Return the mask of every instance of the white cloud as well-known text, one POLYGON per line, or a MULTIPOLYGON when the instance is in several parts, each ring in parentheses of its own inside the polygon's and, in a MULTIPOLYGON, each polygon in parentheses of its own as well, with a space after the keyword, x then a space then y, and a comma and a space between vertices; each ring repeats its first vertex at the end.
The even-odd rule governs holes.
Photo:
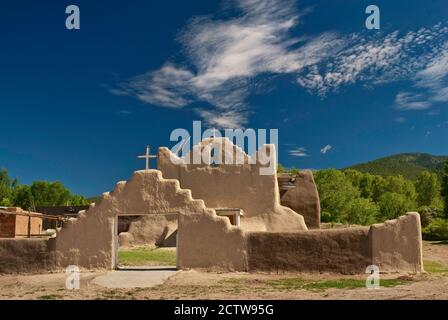
POLYGON ((191 102, 191 100, 188 96, 189 92, 190 83, 194 75, 188 70, 176 67, 173 64, 167 63, 160 69, 135 78, 131 81, 127 87, 128 93, 129 93, 137 97, 141 101, 157 105, 161 105, 167 107, 179 108, 191 102))
MULTIPOLYGON (((445 42, 448 35, 448 28, 440 23, 430 28, 422 28, 416 31, 411 31, 401 36, 397 31, 391 33, 384 36, 368 36, 364 34, 352 34, 339 41, 346 43, 343 49, 333 56, 318 63, 305 68, 299 72, 298 83, 312 92, 316 92, 323 97, 331 91, 337 91, 340 87, 358 82, 371 86, 399 80, 404 80, 414 77, 426 67, 429 62, 440 54, 445 52, 445 42)), ((435 77, 440 76, 440 69, 445 69, 446 65, 443 58, 433 68, 432 72, 426 72, 435 77)))
POLYGON ((427 101, 425 97, 421 94, 415 94, 408 92, 399 92, 396 96, 395 100, 396 108, 399 110, 422 110, 430 108, 431 104, 431 103, 427 101))
POLYGON ((310 156, 306 153, 306 149, 301 147, 297 147, 299 148, 295 148, 288 151, 289 155, 296 157, 306 157, 310 156))
POLYGON ((448 40, 442 45, 440 46, 441 50, 430 59, 422 70, 418 71, 413 78, 414 82, 415 82, 414 87, 420 93, 401 92, 396 95, 396 105, 399 110, 416 110, 429 109, 435 102, 448 102, 448 40))
POLYGON ((407 118, 403 117, 398 117, 394 119, 395 121, 396 122, 400 124, 405 123, 407 122, 407 118))
MULTIPOLYGON (((424 28, 401 35, 397 32, 372 36, 362 33, 343 36, 328 32, 315 36, 293 37, 291 32, 306 11, 299 11, 294 0, 232 0, 232 4, 240 12, 236 17, 218 18, 212 16, 196 17, 180 32, 177 38, 182 47, 183 64, 167 61, 161 68, 136 77, 119 88, 111 90, 114 94, 129 94, 146 103, 161 107, 180 108, 191 106, 210 126, 245 126, 252 109, 246 101, 251 94, 262 91, 263 83, 259 80, 261 75, 293 74, 297 76, 297 84, 322 96, 343 86, 359 82, 369 86, 418 76, 420 86, 427 88, 429 79, 439 79, 446 71, 446 62, 442 45, 448 34, 448 28, 440 23, 430 28, 424 28)), ((448 87, 441 87, 431 100, 444 102, 448 97, 448 87)), ((399 109, 425 109, 425 103, 419 100, 413 100, 406 106, 401 104, 399 109)), ((398 103, 409 96, 397 97, 398 103)))
POLYGON ((333 147, 331 145, 327 145, 323 147, 320 151, 322 154, 326 154, 330 151, 331 151, 333 147))
POLYGON ((290 30, 297 25, 301 15, 298 11, 294 0, 237 0, 233 2, 241 13, 238 17, 226 19, 215 19, 208 17, 197 17, 179 34, 178 39, 183 47, 188 68, 168 62, 161 68, 138 77, 126 84, 118 92, 125 92, 147 103, 164 107, 181 108, 196 102, 205 102, 205 104, 196 110, 210 125, 233 125, 240 126, 246 124, 249 108, 245 101, 257 85, 255 77, 261 74, 282 74, 296 72, 309 65, 316 63, 332 54, 341 43, 334 34, 328 33, 312 38, 295 38, 290 35, 290 30))
POLYGON ((197 113, 211 126, 221 128, 239 128, 244 126, 244 119, 246 119, 246 115, 244 113, 230 110, 230 111, 221 112, 212 110, 196 109, 197 113))
POLYGON ((434 86, 440 87, 438 86, 445 81, 448 74, 448 41, 444 43, 443 48, 440 53, 433 58, 425 68, 417 73, 417 78, 419 79, 417 85, 423 87, 434 88, 434 86))

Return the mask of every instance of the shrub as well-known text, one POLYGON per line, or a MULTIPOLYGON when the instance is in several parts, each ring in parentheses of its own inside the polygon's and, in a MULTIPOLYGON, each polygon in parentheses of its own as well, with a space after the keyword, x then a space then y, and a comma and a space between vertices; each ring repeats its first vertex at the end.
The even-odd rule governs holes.
POLYGON ((353 186, 350 180, 341 171, 333 169, 319 170, 315 175, 315 179, 318 189, 321 205, 321 209, 331 215, 330 220, 336 222, 344 222, 343 218, 347 210, 347 204, 349 203, 354 199, 359 198, 359 192, 357 188, 353 186))
POLYGON ((324 211, 322 212, 321 213, 321 222, 325 223, 334 222, 332 219, 332 215, 329 213, 324 211))
POLYGON ((415 210, 413 201, 409 199, 409 198, 402 194, 394 193, 390 192, 386 192, 380 197, 378 205, 379 205, 381 218, 384 220, 390 219, 394 219, 406 213, 406 212, 415 210))
POLYGON ((418 208, 417 212, 419 212, 421 219, 421 223, 422 227, 424 227, 428 226, 431 221, 436 218, 437 218, 442 215, 442 214, 439 208, 431 206, 423 206, 418 208))
POLYGON ((424 241, 425 240, 435 241, 438 240, 448 240, 448 220, 441 218, 436 218, 431 221, 428 226, 426 226, 422 231, 424 241))
POLYGON ((285 173, 286 171, 285 167, 279 163, 277 166, 277 173, 285 173))
POLYGON ((379 212, 379 208, 372 200, 363 198, 357 198, 350 201, 347 207, 347 211, 344 220, 351 224, 369 225, 375 223, 379 212))

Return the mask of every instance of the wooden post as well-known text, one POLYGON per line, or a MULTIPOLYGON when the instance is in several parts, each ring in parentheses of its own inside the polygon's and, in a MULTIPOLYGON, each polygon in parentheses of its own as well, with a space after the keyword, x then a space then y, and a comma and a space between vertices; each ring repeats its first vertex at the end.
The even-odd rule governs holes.
POLYGON ((31 236, 31 217, 29 214, 28 219, 28 238, 32 237, 31 236))

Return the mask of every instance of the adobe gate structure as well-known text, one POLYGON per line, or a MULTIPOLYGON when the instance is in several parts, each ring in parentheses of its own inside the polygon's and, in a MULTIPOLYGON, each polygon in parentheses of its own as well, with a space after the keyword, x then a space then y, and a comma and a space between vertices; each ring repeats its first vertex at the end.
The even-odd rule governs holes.
MULTIPOLYGON (((423 272, 421 228, 419 213, 409 213, 397 219, 367 227, 336 229, 308 229, 301 214, 281 205, 276 174, 260 175, 261 163, 234 165, 192 165, 181 161, 176 164, 170 161, 171 153, 167 148, 159 148, 158 170, 136 171, 129 181, 119 182, 113 191, 103 194, 101 201, 90 206, 88 210, 80 212, 78 219, 72 219, 57 233, 57 237, 40 246, 38 250, 46 251, 46 262, 38 264, 47 268, 61 268, 73 265, 90 269, 95 268, 113 269, 116 265, 117 242, 116 237, 117 216, 122 215, 153 215, 179 212, 177 240, 177 269, 195 268, 216 269, 231 271, 276 271, 280 270, 355 273, 364 273, 368 265, 378 265, 381 272, 423 272), (214 208, 238 208, 244 211, 239 227, 230 224, 229 218, 218 216, 214 208)), ((20 255, 20 249, 0 241, 0 256, 13 252, 20 255)), ((274 145, 264 145, 261 151, 275 153, 274 145)), ((234 152, 243 151, 232 145, 234 152)), ((231 141, 223 140, 224 144, 231 141)))

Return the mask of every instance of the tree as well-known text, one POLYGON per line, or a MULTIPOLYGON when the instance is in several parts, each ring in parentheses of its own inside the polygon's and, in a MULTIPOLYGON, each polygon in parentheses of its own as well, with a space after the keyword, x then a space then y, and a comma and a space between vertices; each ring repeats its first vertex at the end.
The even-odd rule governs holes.
POLYGON ((359 171, 352 169, 348 169, 344 170, 344 173, 349 180, 351 181, 352 185, 356 187, 357 188, 359 188, 360 182, 362 178, 363 175, 364 174, 359 171))
POLYGON ((31 192, 33 196, 35 206, 58 206, 67 205, 71 195, 69 191, 59 182, 35 181, 31 186, 31 192))
POLYGON ((71 195, 69 200, 67 204, 67 205, 74 206, 82 206, 91 204, 89 202, 89 201, 82 196, 80 195, 71 195))
POLYGON ((373 194, 373 190, 374 176, 368 173, 363 173, 359 171, 352 169, 348 169, 344 171, 345 175, 349 178, 352 183, 360 192, 361 197, 366 198, 372 198, 373 194))
POLYGON ((417 195, 414 184, 409 180, 405 179, 403 176, 399 175, 397 176, 390 176, 386 177, 386 183, 385 192, 395 193, 400 194, 405 196, 411 201, 415 201, 417 197, 417 195))
POLYGON ((397 193, 389 192, 385 192, 380 198, 378 203, 380 210, 380 215, 383 220, 394 219, 402 215, 411 210, 414 210, 415 205, 413 201, 409 199, 406 195, 397 193))
POLYGON ((286 171, 285 167, 279 163, 278 162, 277 169, 277 173, 285 173, 286 171))
POLYGON ((419 175, 415 184, 416 189, 417 193, 417 201, 420 206, 431 206, 435 204, 438 199, 440 195, 441 187, 438 178, 437 174, 427 171, 423 171, 419 175))
POLYGON ((322 211, 325 212, 328 217, 329 221, 344 222, 344 216, 346 216, 347 208, 347 204, 351 202, 354 199, 359 197, 359 192, 357 188, 352 185, 351 181, 347 178, 343 172, 333 169, 319 170, 315 175, 315 180, 318 188, 322 211))
POLYGON ((443 211, 445 219, 448 219, 448 161, 446 162, 445 162, 443 174, 442 179, 442 194, 444 207, 443 211))
POLYGON ((12 206, 12 202, 10 198, 2 198, 4 199, 0 199, 0 206, 4 207, 8 207, 12 206))
POLYGON ((2 203, 9 203, 10 202, 11 194, 11 180, 6 169, 4 169, 4 168, 0 170, 0 202, 3 205, 7 205, 2 203))
POLYGON ((345 221, 351 224, 369 225, 375 223, 377 219, 379 212, 379 208, 372 200, 364 198, 355 198, 348 203, 347 207, 347 211, 345 214, 345 221))
POLYGON ((385 179, 383 177, 374 175, 376 176, 373 176, 372 187, 372 192, 371 196, 373 201, 377 203, 382 195, 386 192, 387 183, 385 179))
POLYGON ((26 185, 24 185, 16 188, 14 192, 14 206, 20 207, 25 210, 35 210, 34 199, 30 187, 26 185))
POLYGON ((294 167, 292 167, 291 169, 290 167, 289 173, 292 175, 298 175, 300 172, 300 170, 294 167))
POLYGON ((361 195, 361 197, 370 199, 373 197, 374 191, 374 177, 373 175, 368 173, 364 173, 361 178, 359 182, 359 188, 361 195))
POLYGON ((88 205, 90 202, 80 195, 74 195, 59 182, 34 181, 31 186, 19 185, 18 179, 11 180, 6 169, 0 169, 0 206, 17 206, 27 210, 34 210, 38 206, 60 206, 71 205, 73 206, 88 205))

